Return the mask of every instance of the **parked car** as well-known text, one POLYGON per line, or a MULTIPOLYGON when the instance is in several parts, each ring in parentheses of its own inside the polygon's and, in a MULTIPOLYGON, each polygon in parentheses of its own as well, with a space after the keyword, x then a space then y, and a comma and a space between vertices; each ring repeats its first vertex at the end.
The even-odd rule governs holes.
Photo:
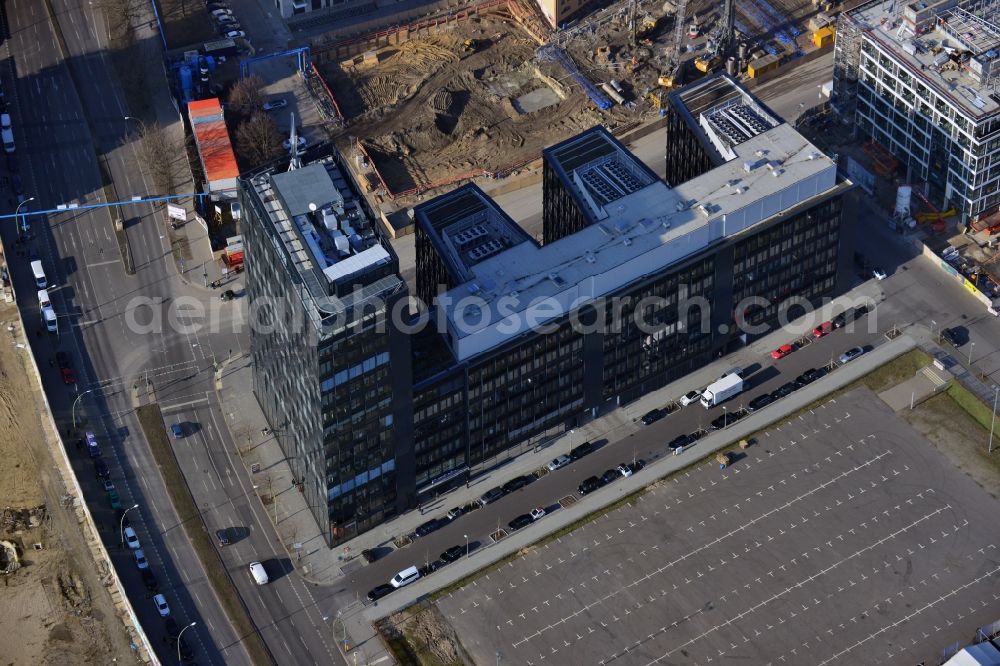
POLYGON ((887 276, 886 272, 876 266, 872 271, 872 275, 875 279, 880 281, 885 279, 887 276))
POLYGON ((599 478, 595 476, 591 476, 586 479, 578 486, 578 490, 581 494, 585 495, 598 489, 602 486, 602 484, 599 478))
POLYGON ((660 409, 653 409, 642 416, 640 420, 643 425, 649 425, 663 418, 667 413, 660 409))
POLYGON ((444 526, 449 521, 439 518, 435 518, 424 523, 416 528, 415 533, 417 537, 422 537, 428 535, 444 526))
POLYGON ((517 530, 525 527, 533 522, 531 515, 527 514, 523 514, 518 516, 509 522, 508 525, 511 530, 517 530))
POLYGON ((819 338, 823 337, 828 334, 833 330, 833 326, 832 322, 827 321, 822 323, 814 328, 811 335, 815 338, 819 338))
POLYGON ((140 571, 142 579, 147 591, 154 592, 158 589, 158 581, 150 569, 144 569, 140 571))
POLYGON ((946 328, 942 330, 941 334, 944 340, 956 348, 962 346, 965 340, 964 339, 963 331, 956 327, 952 328, 946 328))
POLYGON ((57 351, 55 356, 57 365, 60 368, 70 368, 72 365, 72 361, 70 355, 65 352, 61 351, 57 351))
POLYGON ((459 559, 466 554, 466 546, 460 545, 455 545, 442 553, 439 557, 439 559, 447 563, 453 562, 459 559))
POLYGON ((167 634, 170 639, 175 639, 179 636, 180 632, 180 628, 176 621, 172 618, 167 618, 165 621, 165 630, 167 634))
POLYGON ((95 474, 96 478, 101 479, 106 479, 110 478, 110 473, 108 468, 105 462, 100 458, 96 458, 94 461, 95 474))
POLYGON ((224 547, 230 545, 232 542, 230 534, 229 528, 224 528, 216 531, 216 536, 220 547, 224 547))
POLYGON ((380 584, 367 593, 367 598, 371 601, 376 601, 386 596, 395 590, 396 588, 389 584, 380 584))
POLYGON ((780 399, 789 395, 800 387, 794 382, 787 382, 774 391, 771 395, 776 400, 780 399))
POLYGON ((62 380, 65 385, 71 385, 76 383, 74 372, 69 368, 60 368, 60 374, 62 380))
POLYGON ((129 548, 133 550, 139 550, 141 547, 140 542, 133 527, 126 527, 123 531, 123 537, 124 541, 129 548))
POLYGON ((136 565, 140 570, 149 568, 149 564, 146 558, 143 550, 139 549, 132 552, 136 565))
POLYGON ((451 509, 447 514, 448 520, 454 520, 463 515, 467 512, 465 506, 458 506, 451 509))
POLYGON ((225 302, 227 302, 235 299, 236 297, 235 290, 229 289, 224 291, 220 294, 220 298, 225 302))
POLYGON ((682 449, 694 441, 689 434, 681 434, 676 437, 666 445, 672 450, 682 449))
POLYGON ((617 469, 621 476, 627 478, 633 474, 633 470, 631 466, 627 464, 623 463, 617 467, 617 469))
POLYGON ((110 505, 112 509, 118 509, 122 508, 122 506, 119 493, 115 488, 107 492, 107 496, 109 500, 110 505))
POLYGON ((505 483, 502 487, 505 493, 511 493, 521 489, 535 480, 535 476, 523 475, 514 478, 505 483))
POLYGON ((795 382, 801 386, 809 384, 824 376, 826 374, 826 370, 822 368, 812 368, 805 371, 796 378, 795 382))
POLYGON ((479 500, 481 505, 485 506, 503 497, 506 493, 502 487, 495 487, 482 495, 479 500))
POLYGON ((288 101, 282 97, 277 99, 269 100, 263 104, 263 109, 266 111, 270 111, 279 109, 284 108, 288 106, 288 101))
POLYGON ((738 412, 729 412, 727 411, 712 421, 711 424, 712 428, 717 430, 727 427, 742 418, 742 414, 738 412))
POLYGON ((794 347, 789 344, 785 344, 776 349, 770 353, 772 359, 778 360, 783 358, 788 355, 794 351, 794 347))
POLYGON ((535 507, 530 513, 532 520, 538 520, 546 515, 547 512, 545 508, 541 507, 535 507))
POLYGON ((573 461, 572 457, 564 454, 559 456, 548 463, 547 468, 550 471, 555 471, 562 468, 569 464, 573 461))
POLYGON ((617 468, 613 468, 605 471, 600 478, 602 485, 606 485, 616 480, 621 477, 621 474, 617 468))
POLYGON ((390 585, 395 588, 403 587, 413 582, 422 576, 416 566, 411 566, 396 574, 390 581, 390 585))
POLYGON ((839 362, 842 364, 845 364, 855 359, 864 353, 864 349, 861 347, 854 347, 844 352, 839 358, 839 362))
POLYGON ((847 312, 841 312, 832 319, 831 322, 835 330, 836 329, 843 328, 847 323, 847 312))
POLYGON ((680 398, 679 402, 681 406, 687 406, 692 403, 700 400, 702 393, 701 391, 695 391, 690 391, 680 398))
POLYGON ((180 439, 184 437, 184 431, 183 426, 179 423, 173 423, 170 427, 174 439, 180 439))
POLYGON ((116 489, 112 481, 108 480, 104 480, 103 483, 103 487, 105 492, 109 492, 116 489))
POLYGON ((747 405, 747 409, 750 411, 754 411, 762 408, 773 402, 775 398, 770 393, 765 393, 751 400, 747 405))
POLYGON ((577 460, 593 452, 594 450, 593 444, 589 441, 587 441, 572 449, 569 454, 573 460, 577 460))
POLYGON ((228 15, 232 15, 232 10, 228 8, 219 8, 210 11, 210 15, 214 18, 218 18, 219 16, 228 15))
POLYGON ((163 594, 156 594, 153 598, 154 604, 161 617, 168 617, 170 614, 170 610, 165 597, 163 594))

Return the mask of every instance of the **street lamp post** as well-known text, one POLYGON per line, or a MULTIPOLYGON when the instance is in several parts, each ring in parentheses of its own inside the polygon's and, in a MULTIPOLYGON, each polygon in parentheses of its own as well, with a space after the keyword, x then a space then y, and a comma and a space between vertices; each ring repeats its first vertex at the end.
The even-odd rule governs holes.
POLYGON ((988 453, 992 453, 992 443, 994 434, 995 422, 996 420, 997 402, 998 395, 1000 395, 1000 387, 995 387, 995 395, 993 409, 993 413, 991 421, 991 427, 989 443, 988 449, 988 453))
POLYGON ((187 625, 179 632, 177 640, 177 658, 179 665, 182 661, 181 652, 181 639, 184 632, 188 629, 192 628, 197 624, 196 621, 192 621, 191 623, 187 625))
POLYGON ((94 390, 93 388, 85 391, 78 396, 74 402, 72 408, 72 414, 73 428, 75 432, 77 424, 75 412, 77 405, 82 398, 86 395, 94 390))
POLYGON ((469 546, 468 535, 466 534, 462 536, 464 536, 466 543, 466 556, 468 556, 469 550, 469 546))
MULTIPOLYGON (((15 211, 15 219, 19 219, 19 212, 22 206, 27 203, 35 200, 35 197, 29 197, 23 201, 18 204, 15 211)), ((23 220, 19 220, 18 229, 19 239, 24 226, 23 220)))
POLYGON ((932 335, 935 342, 939 341, 938 340, 938 337, 936 332, 936 328, 937 324, 936 321, 932 319, 931 321, 932 329, 932 335))
POLYGON ((969 353, 968 358, 968 362, 971 366, 972 362, 972 359, 973 351, 975 343, 974 342, 970 342, 969 353))
POLYGON ((123 537, 124 521, 126 516, 128 512, 139 507, 137 503, 124 511, 120 520, 120 546, 124 546, 124 535, 123 537))

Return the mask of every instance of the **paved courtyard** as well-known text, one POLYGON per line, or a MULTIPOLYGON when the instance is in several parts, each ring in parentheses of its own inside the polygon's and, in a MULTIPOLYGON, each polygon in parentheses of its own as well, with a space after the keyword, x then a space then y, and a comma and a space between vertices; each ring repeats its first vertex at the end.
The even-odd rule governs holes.
POLYGON ((868 390, 861 389, 832 400, 769 431, 724 470, 713 459, 654 486, 634 504, 610 512, 570 534, 528 551, 437 601, 477 664, 543 664, 641 666, 742 661, 753 664, 935 664, 943 648, 957 641, 970 642, 977 627, 1000 618, 1000 513, 996 502, 956 469, 868 390))

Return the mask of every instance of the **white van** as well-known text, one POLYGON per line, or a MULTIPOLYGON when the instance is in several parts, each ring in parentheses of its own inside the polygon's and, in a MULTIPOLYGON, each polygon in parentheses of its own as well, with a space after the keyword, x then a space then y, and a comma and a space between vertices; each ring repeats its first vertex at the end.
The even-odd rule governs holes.
POLYGON ((9 113, 0 114, 0 129, 4 130, 8 130, 12 129, 11 118, 9 113))
POLYGON ((250 563, 250 572, 257 585, 266 585, 269 581, 268 575, 261 562, 256 561, 250 563))
POLYGON ((35 260, 30 264, 36 283, 36 287, 39 289, 47 289, 47 281, 41 260, 35 260))
POLYGON ((401 588, 415 581, 420 578, 419 570, 414 565, 398 573, 390 580, 390 584, 395 588, 401 588))
POLYGON ((40 308, 50 307, 51 303, 46 289, 41 289, 37 291, 37 296, 40 308))
POLYGON ((51 333, 58 333, 58 322, 57 317, 54 311, 51 307, 42 307, 42 317, 47 329, 51 333))
POLYGON ((13 133, 11 129, 2 129, 0 132, 0 137, 1 135, 4 149, 7 153, 11 153, 15 152, 15 147, 13 133))

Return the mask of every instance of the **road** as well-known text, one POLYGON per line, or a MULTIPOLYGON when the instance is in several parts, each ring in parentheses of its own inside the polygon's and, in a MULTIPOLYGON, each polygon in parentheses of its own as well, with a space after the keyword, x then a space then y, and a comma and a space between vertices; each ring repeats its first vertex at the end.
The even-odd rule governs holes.
MULTIPOLYGON (((246 333, 236 334, 237 305, 217 309, 213 328, 185 331, 181 325, 143 332, 127 325, 130 319, 146 320, 152 306, 168 320, 179 297, 210 308, 219 302, 213 293, 179 279, 160 216, 148 204, 124 210, 136 273, 128 276, 119 262, 110 209, 70 212, 32 221, 33 238, 26 249, 39 255, 54 286, 50 291, 62 327, 58 338, 37 337, 34 347, 43 368, 58 349, 72 353, 78 380, 78 416, 97 434, 124 506, 140 505, 128 515, 178 624, 198 623, 184 635, 200 663, 250 663, 240 637, 235 634, 169 501, 163 481, 133 413, 134 404, 152 397, 165 405, 166 417, 201 426, 177 448, 190 447, 190 455, 178 456, 209 529, 241 525, 249 531, 244 539, 220 554, 271 651, 283 663, 330 663, 334 658, 329 632, 310 586, 295 575, 279 576, 272 565, 273 584, 259 589, 246 572, 251 560, 287 562, 285 552, 260 509, 225 426, 217 418, 221 411, 213 389, 213 363, 246 350, 246 333)), ((130 114, 106 50, 106 32, 99 14, 80 0, 53 0, 56 19, 68 52, 64 58, 44 4, 15 0, 6 4, 11 36, 4 47, 11 55, 5 76, 25 190, 37 199, 25 208, 51 208, 63 202, 95 203, 103 198, 98 152, 102 153, 120 198, 157 193, 144 170, 135 137, 138 123, 124 118, 130 114)), ((73 460, 117 568, 152 644, 168 662, 174 659, 172 645, 164 641, 165 631, 129 553, 119 549, 119 526, 88 461, 78 453, 73 460)), ((38 320, 27 260, 13 274, 27 322, 38 320)), ((53 374, 46 378, 58 419, 68 423, 73 394, 53 374)), ((13 226, 4 228, 5 241, 14 243, 13 226)), ((187 324, 191 319, 181 311, 176 321, 187 324)))

